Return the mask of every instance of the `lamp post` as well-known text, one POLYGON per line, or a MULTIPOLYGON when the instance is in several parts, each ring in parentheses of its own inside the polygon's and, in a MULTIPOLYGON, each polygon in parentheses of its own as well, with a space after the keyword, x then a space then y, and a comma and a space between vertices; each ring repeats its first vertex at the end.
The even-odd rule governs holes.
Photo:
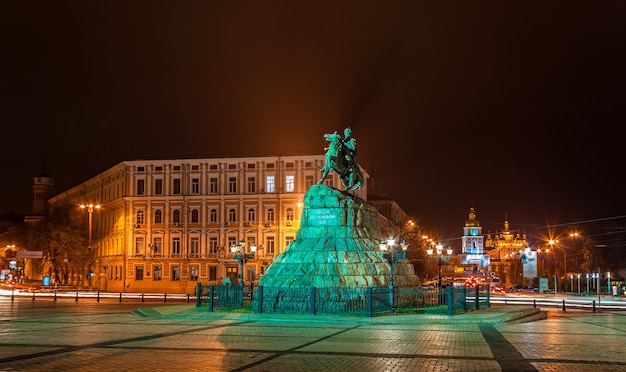
POLYGON ((250 245, 250 253, 245 253, 244 249, 245 245, 245 240, 238 240, 240 241, 236 244, 231 245, 231 252, 233 253, 233 257, 238 261, 239 265, 239 283, 242 288, 244 284, 243 281, 243 276, 244 264, 250 259, 254 259, 255 257, 256 247, 255 243, 250 245))
POLYGON ((586 293, 588 296, 589 292, 589 273, 586 273, 586 293))
POLYGON ((91 267, 92 264, 91 259, 93 258, 92 243, 92 228, 93 214, 94 210, 97 210, 101 208, 101 206, 97 204, 80 204, 80 209, 87 210, 88 214, 88 248, 90 261, 89 263, 88 280, 88 284, 91 289, 92 270, 91 267))
POLYGON ((578 282, 578 293, 580 296, 581 292, 580 284, 581 280, 581 274, 577 274, 578 282))
POLYGON ((395 253, 395 240, 393 237, 389 237, 386 242, 380 242, 379 247, 384 257, 390 265, 389 290, 389 301, 391 310, 389 311, 393 312, 393 306, 394 302, 393 297, 393 265, 400 259, 404 259, 406 256, 406 251, 408 248, 408 244, 403 240, 400 244, 403 253, 395 253))
MULTIPOLYGON (((447 255, 443 255, 443 246, 442 244, 438 244, 434 247, 436 247, 436 253, 438 257, 438 285, 440 289, 442 286, 442 267, 443 261, 449 261, 451 255, 452 255, 453 251, 449 246, 446 251, 447 255)), ((430 256, 432 256, 434 252, 432 248, 428 248, 426 253, 430 256)))
POLYGON ((611 281, 611 273, 609 272, 607 272, 607 280, 608 296, 611 296, 612 292, 611 281))

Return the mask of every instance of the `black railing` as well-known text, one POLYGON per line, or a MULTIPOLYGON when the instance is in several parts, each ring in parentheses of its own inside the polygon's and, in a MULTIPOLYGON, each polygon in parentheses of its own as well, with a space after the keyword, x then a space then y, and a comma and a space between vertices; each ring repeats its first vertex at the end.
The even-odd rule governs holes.
POLYGON ((362 316, 374 316, 391 313, 441 314, 452 315, 490 306, 489 287, 465 288, 454 288, 450 286, 443 289, 393 288, 393 296, 389 296, 390 289, 385 287, 347 288, 285 287, 268 287, 262 286, 254 288, 250 286, 243 287, 235 285, 204 285, 197 283, 196 307, 207 307, 209 312, 239 309, 252 312, 261 313, 326 314, 362 316), (393 298, 393 303, 388 302, 393 298))

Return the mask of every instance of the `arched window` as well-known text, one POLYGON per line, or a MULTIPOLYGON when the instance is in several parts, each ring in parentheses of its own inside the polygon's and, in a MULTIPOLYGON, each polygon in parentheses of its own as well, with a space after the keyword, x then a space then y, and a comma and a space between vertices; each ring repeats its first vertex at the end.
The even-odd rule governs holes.
POLYGON ((268 210, 267 208, 267 222, 274 222, 275 217, 274 216, 274 210, 273 208, 269 208, 268 210))
POLYGON ((191 222, 194 223, 198 223, 199 221, 199 211, 197 209, 193 209, 191 213, 191 222))
POLYGON ((237 221, 236 216, 236 210, 234 209, 230 209, 229 212, 229 222, 235 222, 237 221))
POLYGON ((290 207, 286 209, 286 220, 289 221, 293 221, 294 219, 294 209, 290 207))
POLYGON ((162 223, 162 211, 160 210, 156 210, 154 216, 154 223, 158 224, 162 223))
POLYGON ((179 209, 175 209, 173 212, 173 223, 180 223, 180 211, 179 209))
POLYGON ((143 224, 145 221, 145 213, 143 210, 139 210, 137 211, 136 220, 136 224, 143 224))
POLYGON ((247 221, 250 222, 254 222, 256 221, 255 210, 253 208, 249 208, 247 212, 247 221))
POLYGON ((209 213, 209 218, 211 223, 217 223, 218 216, 217 211, 216 209, 211 209, 209 213))

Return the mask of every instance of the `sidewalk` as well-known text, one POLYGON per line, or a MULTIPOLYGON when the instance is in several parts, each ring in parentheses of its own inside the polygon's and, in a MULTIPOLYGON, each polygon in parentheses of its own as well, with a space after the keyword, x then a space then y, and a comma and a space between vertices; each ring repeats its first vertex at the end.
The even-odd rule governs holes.
POLYGON ((483 309, 457 315, 407 314, 392 314, 374 317, 362 317, 334 315, 270 314, 260 314, 249 312, 230 312, 226 311, 208 312, 206 308, 197 308, 193 305, 187 304, 183 305, 174 305, 151 307, 142 307, 135 311, 134 314, 150 318, 162 318, 179 319, 183 318, 215 320, 220 319, 232 319, 262 322, 306 322, 329 323, 378 324, 445 324, 496 323, 533 321, 547 318, 547 312, 538 308, 498 305, 483 309))

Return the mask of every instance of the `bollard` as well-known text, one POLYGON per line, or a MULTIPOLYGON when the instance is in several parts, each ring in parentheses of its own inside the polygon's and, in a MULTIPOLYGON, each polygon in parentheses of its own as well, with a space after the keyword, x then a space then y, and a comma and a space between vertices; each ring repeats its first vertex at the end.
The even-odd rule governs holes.
POLYGON ((57 299, 57 292, 55 288, 54 295, 54 300, 56 303, 57 299))
POLYGON ((596 312, 596 302, 597 301, 593 300, 593 304, 592 308, 593 310, 591 311, 596 312))
POLYGON ((565 311, 566 311, 565 300, 563 300, 562 303, 562 310, 565 311))
POLYGON ((35 301, 35 292, 33 292, 32 295, 32 301, 35 301))
POLYGON ((144 293, 142 293, 141 297, 141 301, 143 304, 144 300, 144 293))
POLYGON ((98 290, 97 295, 97 302, 100 302, 100 293, 98 290))
POLYGON ((187 294, 187 303, 191 302, 190 301, 190 296, 191 295, 187 294))
POLYGON ((533 299, 533 307, 536 308, 536 299, 533 299))
POLYGON ((164 293, 164 298, 163 302, 165 303, 167 300, 167 295, 168 294, 164 293))
POLYGON ((12 288, 11 295, 11 301, 14 301, 14 288, 12 288))
POLYGON ((122 294, 120 291, 119 296, 119 302, 122 302, 122 294))
POLYGON ((78 292, 77 290, 75 298, 75 302, 78 302, 78 292))

